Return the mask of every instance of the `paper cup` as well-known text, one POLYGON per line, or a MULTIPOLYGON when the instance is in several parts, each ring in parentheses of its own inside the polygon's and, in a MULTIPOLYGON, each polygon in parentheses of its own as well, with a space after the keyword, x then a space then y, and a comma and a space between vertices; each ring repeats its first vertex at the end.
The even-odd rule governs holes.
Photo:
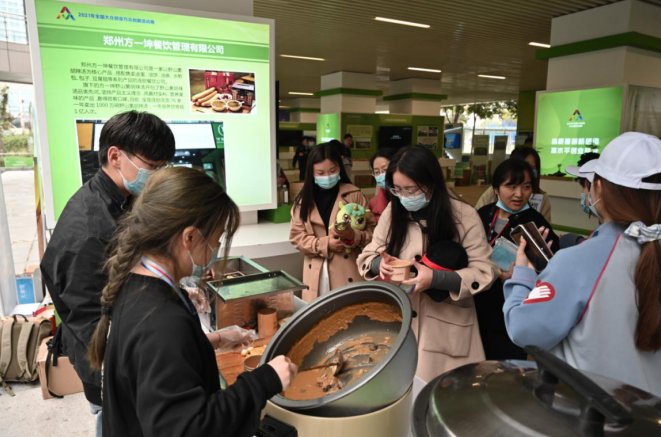
POLYGON ((248 371, 246 372, 252 371, 257 367, 258 367, 261 360, 262 355, 254 355, 247 357, 244 361, 244 371, 248 371))
POLYGON ((401 282, 410 278, 410 267, 413 265, 410 261, 398 259, 389 263, 389 264, 393 269, 393 273, 389 279, 393 282, 401 282))
POLYGON ((275 309, 269 308, 263 308, 258 311, 257 316, 259 338, 268 338, 274 335, 278 329, 277 312, 275 309))

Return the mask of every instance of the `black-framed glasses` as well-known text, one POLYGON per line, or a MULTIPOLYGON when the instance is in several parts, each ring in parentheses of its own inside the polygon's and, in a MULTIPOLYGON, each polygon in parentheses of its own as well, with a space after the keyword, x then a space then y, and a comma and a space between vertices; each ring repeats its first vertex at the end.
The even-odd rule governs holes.
POLYGON ((125 152, 128 157, 133 156, 135 157, 145 165, 148 167, 144 169, 146 170, 151 171, 155 171, 164 168, 173 166, 168 162, 158 162, 154 164, 154 163, 148 161, 136 154, 125 152))

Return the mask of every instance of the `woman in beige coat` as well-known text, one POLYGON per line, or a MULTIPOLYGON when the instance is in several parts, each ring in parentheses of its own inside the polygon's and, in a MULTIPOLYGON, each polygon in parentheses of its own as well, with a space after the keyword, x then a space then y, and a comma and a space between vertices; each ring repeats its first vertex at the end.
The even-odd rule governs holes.
POLYGON ((418 357, 417 376, 427 381, 447 371, 462 365, 483 360, 484 354, 472 296, 489 287, 496 276, 490 259, 491 249, 487 242, 479 216, 473 208, 459 200, 450 197, 443 180, 441 168, 432 153, 423 147, 416 146, 400 150, 392 159, 386 175, 386 182, 393 196, 391 203, 384 211, 374 232, 371 243, 366 246, 358 259, 359 270, 365 279, 386 279, 394 272, 389 264, 394 257, 413 261, 418 275, 402 284, 408 287, 413 286, 410 297, 415 316, 411 324, 418 341, 418 357), (432 270, 417 261, 432 242, 451 240, 461 243, 468 256, 468 267, 457 271, 432 270), (449 297, 441 302, 433 301, 424 291, 430 288, 449 290, 449 297))
POLYGON ((341 233, 334 226, 340 203, 356 203, 367 209, 368 202, 360 190, 350 183, 344 169, 338 149, 330 143, 324 143, 313 148, 308 157, 306 175, 303 187, 295 201, 291 213, 290 242, 304 255, 303 282, 310 288, 303 291, 303 300, 310 302, 320 295, 336 288, 361 279, 357 267, 356 260, 361 248, 370 242, 375 223, 369 212, 365 217, 364 230, 354 230, 349 226, 341 233))

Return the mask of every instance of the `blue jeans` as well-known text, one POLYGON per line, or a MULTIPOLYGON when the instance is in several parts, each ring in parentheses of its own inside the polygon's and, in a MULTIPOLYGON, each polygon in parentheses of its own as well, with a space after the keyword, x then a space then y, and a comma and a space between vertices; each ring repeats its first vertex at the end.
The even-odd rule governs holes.
POLYGON ((90 403, 90 407, 91 411, 92 414, 96 415, 96 437, 102 437, 102 406, 97 405, 92 403, 90 403))

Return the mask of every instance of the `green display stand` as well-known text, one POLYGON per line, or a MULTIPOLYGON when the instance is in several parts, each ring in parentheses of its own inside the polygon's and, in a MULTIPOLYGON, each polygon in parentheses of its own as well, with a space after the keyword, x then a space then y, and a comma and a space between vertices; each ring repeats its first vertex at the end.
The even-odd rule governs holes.
POLYGON ((290 222, 291 218, 291 204, 282 204, 275 209, 265 210, 259 211, 258 215, 260 219, 268 221, 274 223, 285 223, 290 222))

